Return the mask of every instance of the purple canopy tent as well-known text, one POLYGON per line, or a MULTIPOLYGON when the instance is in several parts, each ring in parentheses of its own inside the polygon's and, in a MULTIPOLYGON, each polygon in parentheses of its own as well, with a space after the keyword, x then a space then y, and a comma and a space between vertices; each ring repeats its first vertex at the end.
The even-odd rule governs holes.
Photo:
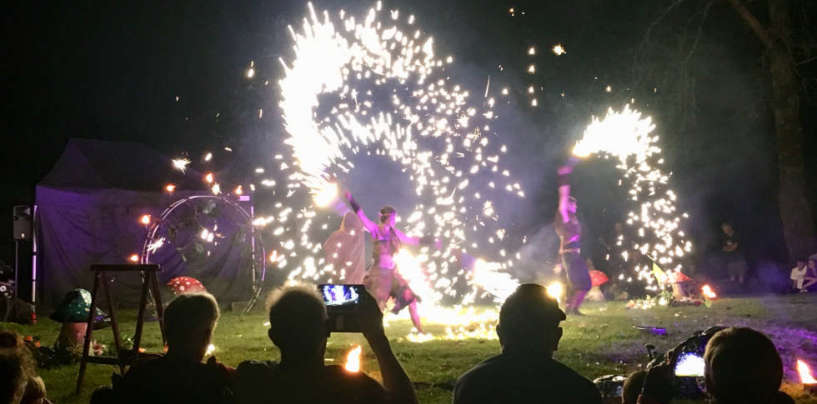
MULTIPOLYGON (((54 304, 67 292, 77 287, 90 288, 93 281, 89 266, 93 264, 126 264, 130 255, 141 253, 149 228, 138 221, 144 213, 157 219, 171 204, 194 195, 209 193, 202 185, 200 174, 190 170, 184 174, 172 168, 171 159, 141 144, 128 142, 113 142, 71 138, 54 167, 36 187, 35 230, 37 291, 39 304, 54 304), (163 188, 166 183, 176 184, 176 192, 166 193, 163 188)), ((207 246, 206 259, 187 259, 186 250, 200 250, 199 245, 191 246, 195 239, 189 235, 199 230, 186 216, 181 224, 166 222, 158 223, 160 230, 171 233, 178 246, 170 242, 152 254, 150 260, 162 266, 159 280, 163 283, 176 276, 191 276, 198 279, 221 301, 249 300, 253 291, 252 277, 243 273, 256 262, 252 254, 248 257, 248 246, 252 244, 252 226, 238 214, 228 212, 236 206, 221 209, 211 206, 209 219, 219 225, 221 238, 214 246, 207 246)), ((135 304, 138 294, 138 275, 124 274, 114 279, 114 289, 118 301, 128 304, 135 304)), ((190 205, 190 215, 198 215, 203 209, 190 205)))

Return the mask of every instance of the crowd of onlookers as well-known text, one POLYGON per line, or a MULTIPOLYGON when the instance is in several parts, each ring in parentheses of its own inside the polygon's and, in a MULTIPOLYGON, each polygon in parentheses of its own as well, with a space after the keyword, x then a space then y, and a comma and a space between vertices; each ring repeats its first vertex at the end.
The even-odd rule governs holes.
MULTIPOLYGON (((327 308, 315 289, 289 286, 276 292, 270 300, 268 337, 280 352, 280 361, 260 360, 245 361, 235 369, 219 363, 212 357, 205 361, 204 357, 220 315, 216 300, 206 292, 177 296, 167 307, 164 318, 168 349, 165 355, 137 363, 122 377, 115 378, 113 385, 97 389, 90 400, 93 404, 119 403, 416 403, 418 399, 411 381, 392 351, 383 329, 381 312, 373 298, 366 293, 362 296, 359 319, 361 331, 378 360, 382 384, 361 372, 350 372, 337 365, 326 365, 324 359, 329 331, 327 327, 327 308)), ((602 403, 602 398, 594 383, 552 358, 558 348, 563 330, 560 323, 567 318, 556 302, 549 297, 543 287, 535 284, 523 284, 501 306, 497 328, 501 353, 478 364, 461 376, 454 387, 453 400, 455 404, 484 403, 602 403)), ((718 332, 709 340, 704 356, 706 390, 714 402, 722 404, 741 403, 792 403, 791 398, 779 391, 783 373, 781 359, 771 341, 761 333, 747 328, 729 328, 718 332)), ((4 331, 0 336, 0 394, 4 403, 47 403, 43 382, 36 374, 18 335, 4 331)), ((671 358, 629 377, 623 388, 622 403, 667 403, 672 399, 674 388, 671 358)))

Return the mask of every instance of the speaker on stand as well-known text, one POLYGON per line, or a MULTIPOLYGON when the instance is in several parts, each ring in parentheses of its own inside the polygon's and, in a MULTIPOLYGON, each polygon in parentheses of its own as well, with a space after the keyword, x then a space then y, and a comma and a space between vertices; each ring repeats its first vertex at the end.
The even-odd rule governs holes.
POLYGON ((14 280, 15 294, 18 298, 31 303, 34 299, 33 277, 31 265, 33 232, 33 210, 31 206, 25 205, 18 205, 13 207, 13 236, 15 244, 14 271, 14 280))

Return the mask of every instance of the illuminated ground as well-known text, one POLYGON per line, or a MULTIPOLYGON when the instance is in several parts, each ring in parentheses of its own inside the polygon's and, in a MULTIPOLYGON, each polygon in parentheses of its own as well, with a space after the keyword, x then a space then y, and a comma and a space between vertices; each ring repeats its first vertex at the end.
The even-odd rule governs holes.
MULTIPOLYGON (((762 329, 774 339, 784 359, 788 381, 798 380, 793 373, 794 357, 806 359, 814 368, 817 362, 817 295, 776 296, 720 300, 710 309, 703 307, 658 308, 647 311, 625 310, 623 303, 587 304, 587 316, 579 319, 572 318, 564 324, 565 335, 556 357, 589 378, 612 373, 627 373, 638 368, 638 363, 645 361, 643 345, 650 342, 660 349, 670 348, 693 331, 715 324, 749 326, 762 329), (667 326, 669 337, 652 336, 636 329, 634 325, 667 326)), ((407 319, 399 319, 391 323, 387 331, 392 341, 394 351, 416 385, 422 403, 450 403, 452 385, 459 375, 478 362, 498 352, 497 340, 466 340, 462 341, 434 340, 423 343, 411 343, 404 338, 411 326, 407 319)), ((242 316, 227 312, 222 318, 215 336, 216 357, 232 366, 247 358, 277 358, 277 352, 266 338, 263 313, 242 316)), ((50 397, 59 403, 87 403, 90 391, 96 386, 108 383, 112 368, 104 365, 90 365, 84 394, 79 398, 72 395, 78 366, 69 366, 40 372, 45 379, 50 397)), ((341 361, 350 346, 365 342, 359 335, 337 335, 331 337, 327 357, 341 361)), ((28 327, 10 326, 25 334, 40 336, 43 341, 50 343, 56 336, 58 325, 44 318, 38 325, 28 327)), ((817 403, 817 396, 807 397, 799 385, 788 383, 784 389, 796 397, 799 403, 817 403)), ((375 360, 364 343, 364 371, 379 378, 375 360)), ((155 324, 148 324, 146 335, 149 350, 157 350, 158 334, 155 324)), ((132 333, 134 313, 123 313, 127 321, 122 328, 125 335, 132 333)), ((110 347, 111 336, 109 328, 95 334, 110 347)), ((444 335, 444 325, 430 324, 427 328, 433 334, 444 335)))

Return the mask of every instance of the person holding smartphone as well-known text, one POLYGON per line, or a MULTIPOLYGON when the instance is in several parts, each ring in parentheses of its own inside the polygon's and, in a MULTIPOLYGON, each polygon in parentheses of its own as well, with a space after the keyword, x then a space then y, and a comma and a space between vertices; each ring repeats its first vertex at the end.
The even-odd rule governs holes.
MULTIPOLYGON (((707 393, 715 404, 776 404, 793 403, 791 397, 779 391, 783 375, 782 361, 772 341, 762 333, 749 328, 733 327, 718 331, 708 340, 701 361, 703 368, 696 376, 704 378, 707 393)), ((677 393, 676 379, 684 373, 680 371, 684 352, 672 351, 667 354, 665 361, 650 368, 647 373, 641 394, 638 399, 638 404, 668 404, 677 393)))
POLYGON ((416 404, 417 400, 413 385, 393 353, 382 326, 382 314, 372 296, 362 288, 356 314, 357 324, 377 359, 383 381, 382 385, 362 372, 350 372, 338 365, 324 365, 328 337, 331 331, 326 305, 315 287, 286 287, 275 292, 270 300, 268 337, 280 351, 281 362, 267 361, 246 361, 239 364, 234 386, 235 402, 239 404, 288 403, 304 403, 367 404, 371 403, 416 404))
POLYGON ((385 206, 380 210, 379 223, 376 223, 369 219, 365 213, 349 192, 345 192, 346 199, 353 211, 357 214, 366 230, 371 234, 373 241, 373 263, 369 268, 363 282, 382 310, 389 298, 394 298, 395 305, 392 311, 396 314, 405 307, 408 307, 413 324, 419 332, 423 332, 420 318, 417 307, 418 298, 411 289, 407 281, 400 276, 394 258, 403 244, 415 246, 424 245, 433 245, 439 248, 439 243, 430 237, 412 237, 406 235, 396 227, 396 210, 390 206, 385 206))

